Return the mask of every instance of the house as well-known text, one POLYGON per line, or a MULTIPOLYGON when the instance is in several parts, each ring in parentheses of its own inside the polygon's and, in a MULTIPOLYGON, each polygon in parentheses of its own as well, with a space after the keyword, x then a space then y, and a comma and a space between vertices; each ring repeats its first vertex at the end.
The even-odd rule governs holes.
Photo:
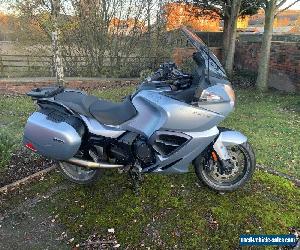
POLYGON ((108 30, 109 34, 114 35, 125 36, 129 36, 135 32, 142 32, 142 33, 147 31, 147 28, 144 21, 140 21, 134 18, 128 18, 127 20, 121 19, 114 17, 110 22, 108 30))
POLYGON ((197 31, 220 31, 220 18, 217 14, 212 11, 202 11, 197 7, 193 6, 189 4, 181 3, 169 3, 164 6, 165 15, 166 23, 167 30, 170 31, 178 28, 183 25, 191 28, 197 31))

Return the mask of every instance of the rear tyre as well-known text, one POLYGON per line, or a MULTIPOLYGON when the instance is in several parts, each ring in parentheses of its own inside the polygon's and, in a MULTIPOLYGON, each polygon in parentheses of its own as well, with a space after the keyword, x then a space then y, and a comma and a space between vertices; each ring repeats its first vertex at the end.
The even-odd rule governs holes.
POLYGON ((208 157, 200 156, 195 160, 194 165, 196 174, 199 179, 205 184, 212 189, 223 192, 228 191, 233 191, 244 186, 247 182, 252 176, 254 172, 256 164, 255 159, 255 155, 253 150, 250 144, 247 142, 239 145, 229 146, 228 145, 227 149, 231 159, 229 161, 231 167, 229 171, 224 172, 221 168, 220 162, 215 160, 210 152, 208 157))
POLYGON ((59 164, 62 175, 72 182, 77 184, 84 185, 90 185, 94 183, 100 178, 102 170, 99 170, 89 169, 81 167, 65 162, 59 162, 59 164))

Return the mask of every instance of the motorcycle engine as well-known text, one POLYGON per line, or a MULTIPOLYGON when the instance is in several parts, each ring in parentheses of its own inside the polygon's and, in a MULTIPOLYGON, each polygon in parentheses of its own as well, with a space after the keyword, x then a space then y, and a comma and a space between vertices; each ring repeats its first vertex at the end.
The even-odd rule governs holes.
POLYGON ((147 139, 134 132, 128 132, 124 135, 118 139, 117 143, 111 146, 111 156, 115 158, 119 163, 133 165, 137 159, 141 162, 141 167, 146 167, 155 162, 155 155, 152 146, 148 144, 147 139))
POLYGON ((140 138, 134 142, 134 153, 137 158, 146 165, 149 165, 155 162, 155 157, 154 152, 152 146, 148 144, 146 140, 142 138, 140 138))

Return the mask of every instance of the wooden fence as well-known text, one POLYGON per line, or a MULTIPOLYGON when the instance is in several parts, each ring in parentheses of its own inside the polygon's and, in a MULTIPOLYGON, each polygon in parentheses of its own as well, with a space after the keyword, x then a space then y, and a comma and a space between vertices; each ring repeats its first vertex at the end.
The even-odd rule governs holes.
POLYGON ((30 76, 40 76, 40 74, 47 76, 52 76, 54 72, 52 65, 53 65, 51 56, 44 56, 24 55, 0 55, 0 77, 7 77, 30 76))
MULTIPOLYGON (((64 57, 64 68, 66 76, 80 76, 84 77, 99 76, 128 77, 137 77, 141 71, 147 69, 153 69, 159 66, 159 64, 168 59, 165 58, 149 57, 103 57, 101 66, 95 65, 96 64, 91 65, 87 57, 79 56, 77 57, 64 57)), ((55 72, 54 67, 52 56, 44 55, 39 56, 35 55, 8 55, 0 54, 0 77, 19 77, 54 76, 55 72)))

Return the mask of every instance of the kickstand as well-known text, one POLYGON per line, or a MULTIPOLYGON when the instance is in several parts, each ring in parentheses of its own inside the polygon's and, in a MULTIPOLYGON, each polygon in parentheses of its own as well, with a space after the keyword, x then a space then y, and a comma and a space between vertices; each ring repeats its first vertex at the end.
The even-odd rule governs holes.
POLYGON ((136 169, 132 168, 129 172, 129 176, 132 182, 133 188, 133 190, 136 196, 139 196, 140 194, 140 184, 142 180, 142 177, 140 172, 136 169))

